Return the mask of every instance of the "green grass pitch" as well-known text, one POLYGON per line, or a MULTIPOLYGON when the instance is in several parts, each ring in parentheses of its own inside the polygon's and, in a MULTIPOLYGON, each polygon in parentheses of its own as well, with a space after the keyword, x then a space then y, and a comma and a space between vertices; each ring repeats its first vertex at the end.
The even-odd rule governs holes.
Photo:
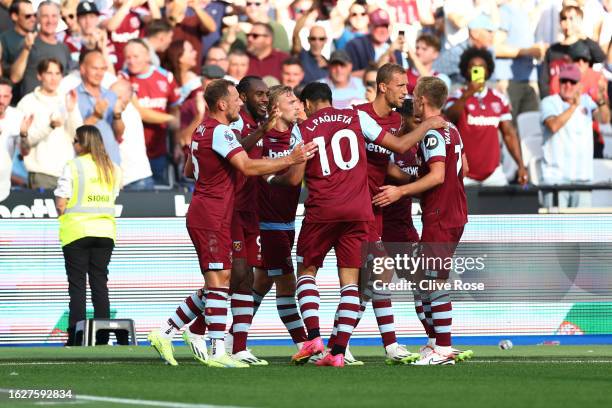
POLYGON ((363 367, 321 368, 310 365, 295 367, 288 364, 289 356, 295 349, 291 347, 253 347, 254 354, 270 360, 270 366, 244 369, 215 369, 204 367, 191 358, 186 346, 175 348, 179 367, 164 366, 150 347, 108 347, 90 348, 0 348, 0 407, 76 406, 85 408, 135 406, 192 407, 238 406, 249 407, 416 407, 423 408, 454 407, 478 408, 483 407, 575 407, 612 406, 612 346, 519 346, 503 351, 495 347, 472 347, 476 356, 470 361, 442 367, 385 366, 381 347, 353 347, 353 354, 366 362, 363 367), (61 402, 22 401, 8 400, 7 389, 72 389, 77 400, 61 402))

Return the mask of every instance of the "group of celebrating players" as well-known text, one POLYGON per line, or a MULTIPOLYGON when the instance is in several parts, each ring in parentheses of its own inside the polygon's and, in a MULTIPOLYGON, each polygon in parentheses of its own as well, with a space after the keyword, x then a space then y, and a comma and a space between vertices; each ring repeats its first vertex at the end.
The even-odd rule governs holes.
MULTIPOLYGON (((192 137, 190 156, 184 172, 197 180, 186 220, 188 233, 195 247, 206 286, 187 297, 161 327, 149 333, 148 340, 166 363, 176 365, 171 340, 184 326, 183 338, 196 359, 209 367, 245 367, 269 364, 247 350, 247 336, 253 317, 267 292, 276 284, 276 309, 298 350, 290 360, 297 365, 312 362, 319 366, 363 365, 351 355, 347 344, 370 300, 383 342, 386 364, 448 365, 471 355, 451 347, 452 304, 447 290, 415 291, 415 310, 430 340, 417 354, 397 343, 390 292, 364 281, 360 269, 366 267, 366 252, 373 256, 386 256, 382 241, 416 243, 420 240, 411 220, 411 197, 420 196, 423 226, 420 242, 435 245, 417 247, 429 256, 452 257, 468 219, 462 169, 465 165, 461 138, 456 128, 441 116, 448 92, 445 82, 435 77, 421 77, 409 99, 406 72, 400 65, 384 64, 377 72, 375 101, 344 110, 332 107, 332 92, 326 83, 308 83, 297 98, 292 88, 280 85, 268 88, 259 77, 247 76, 237 85, 222 79, 209 83, 205 91, 206 115, 192 137), (332 247, 336 253, 341 295, 327 349, 322 340, 319 322, 319 294, 315 275, 332 247), (303 221, 297 243, 297 279, 291 255, 295 233, 295 217, 303 179, 308 190, 303 221), (229 333, 225 333, 229 297, 233 321, 229 333), (211 343, 208 349, 204 336, 207 330, 211 343)), ((448 269, 418 271, 421 278, 444 282, 448 277, 448 269)))

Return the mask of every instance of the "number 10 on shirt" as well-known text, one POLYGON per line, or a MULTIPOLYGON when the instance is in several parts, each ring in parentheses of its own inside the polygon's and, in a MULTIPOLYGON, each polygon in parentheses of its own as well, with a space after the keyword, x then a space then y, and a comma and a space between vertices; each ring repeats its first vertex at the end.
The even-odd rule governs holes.
MULTIPOLYGON (((359 149, 357 135, 351 129, 342 129, 334 134, 331 139, 331 143, 332 157, 336 165, 339 169, 344 171, 352 169, 357 165, 359 158, 359 149), (344 159, 340 146, 340 141, 343 139, 347 139, 350 147, 350 156, 348 160, 344 159)), ((331 174, 324 136, 314 137, 313 142, 317 144, 322 173, 325 177, 331 174)))

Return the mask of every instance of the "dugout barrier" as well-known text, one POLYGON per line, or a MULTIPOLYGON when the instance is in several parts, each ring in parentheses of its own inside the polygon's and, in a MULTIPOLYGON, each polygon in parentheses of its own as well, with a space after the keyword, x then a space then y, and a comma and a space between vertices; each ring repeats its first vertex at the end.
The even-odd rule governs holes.
MULTIPOLYGON (((466 246, 462 255, 485 256, 485 272, 462 275, 469 281, 484 280, 490 287, 482 293, 466 291, 452 295, 458 297, 453 306, 454 334, 459 341, 474 344, 494 344, 501 338, 511 338, 517 345, 559 341, 563 344, 612 343, 612 215, 525 214, 521 215, 471 215, 463 237, 466 246)), ((170 315, 181 300, 202 284, 196 256, 186 231, 184 217, 168 218, 118 218, 118 237, 110 266, 109 282, 112 318, 134 318, 139 342, 145 340, 146 333, 170 315)), ((62 343, 65 339, 68 306, 67 285, 56 219, 0 219, 0 345, 49 345, 62 343)), ((290 344, 285 329, 277 315, 273 291, 265 299, 254 321, 249 338, 256 342, 290 344)), ((334 252, 328 255, 318 277, 321 296, 321 315, 322 333, 329 335, 339 295, 334 252)), ((422 342, 422 328, 416 317, 410 295, 397 293, 394 306, 397 332, 405 343, 422 342)), ((364 342, 379 344, 375 317, 369 308, 355 333, 353 344, 364 342)), ((420 218, 414 217, 415 226, 420 230, 420 218)), ((299 216, 296 223, 298 230, 303 218, 299 216)))

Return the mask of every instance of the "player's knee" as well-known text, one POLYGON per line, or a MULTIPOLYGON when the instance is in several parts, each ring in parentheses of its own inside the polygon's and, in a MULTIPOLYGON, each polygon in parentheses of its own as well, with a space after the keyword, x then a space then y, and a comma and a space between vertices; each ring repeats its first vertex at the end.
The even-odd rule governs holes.
POLYGON ((282 296, 290 296, 295 294, 296 288, 296 282, 295 278, 293 274, 288 274, 282 276, 275 279, 276 289, 278 294, 282 296))

